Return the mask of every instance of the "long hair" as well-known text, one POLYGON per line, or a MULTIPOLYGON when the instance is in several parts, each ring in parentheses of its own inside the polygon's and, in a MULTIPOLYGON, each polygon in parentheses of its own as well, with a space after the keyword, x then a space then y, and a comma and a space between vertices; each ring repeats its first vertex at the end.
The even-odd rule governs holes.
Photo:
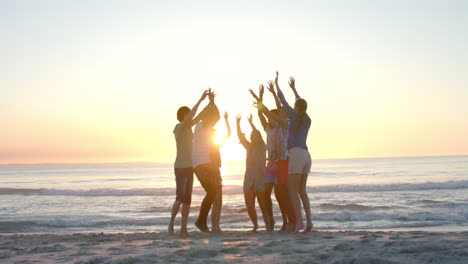
POLYGON ((293 129, 296 133, 299 129, 303 124, 305 120, 310 120, 310 118, 307 113, 307 105, 308 107, 306 100, 305 100, 301 98, 301 99, 296 100, 295 105, 295 109, 296 111, 299 115, 299 120, 296 125, 293 129))

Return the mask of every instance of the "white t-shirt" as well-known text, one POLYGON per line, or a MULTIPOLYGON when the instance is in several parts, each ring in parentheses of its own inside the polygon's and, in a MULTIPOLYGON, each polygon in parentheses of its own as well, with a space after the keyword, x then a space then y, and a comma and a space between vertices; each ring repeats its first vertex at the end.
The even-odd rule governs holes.
POLYGON ((213 137, 215 129, 211 127, 207 127, 203 126, 203 122, 199 122, 195 127, 193 136, 192 153, 192 167, 195 168, 200 165, 212 162, 211 161, 210 156, 210 152, 213 142, 213 137))

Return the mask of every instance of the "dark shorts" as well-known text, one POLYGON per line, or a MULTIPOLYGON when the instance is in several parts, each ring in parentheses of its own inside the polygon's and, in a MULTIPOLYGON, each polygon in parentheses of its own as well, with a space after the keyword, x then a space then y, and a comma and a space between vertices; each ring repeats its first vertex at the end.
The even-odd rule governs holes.
POLYGON ((187 168, 176 168, 174 169, 176 181, 176 200, 180 201, 183 203, 191 203, 192 192, 193 184, 193 170, 192 166, 187 168))
POLYGON ((204 164, 197 166, 194 170, 194 171, 198 179, 204 188, 206 189, 204 185, 205 184, 218 187, 222 185, 222 181, 219 167, 209 163, 205 164, 204 164))
POLYGON ((289 165, 289 161, 287 160, 279 160, 275 161, 268 161, 267 165, 265 169, 265 183, 286 184, 289 182, 289 175, 288 171, 289 165))

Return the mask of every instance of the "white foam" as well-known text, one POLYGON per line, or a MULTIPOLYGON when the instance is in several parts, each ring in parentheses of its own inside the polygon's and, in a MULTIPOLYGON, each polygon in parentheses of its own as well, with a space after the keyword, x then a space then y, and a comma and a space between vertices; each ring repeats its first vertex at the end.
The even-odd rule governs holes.
MULTIPOLYGON (((351 184, 335 185, 310 186, 307 188, 309 192, 316 193, 327 192, 325 193, 336 192, 375 192, 398 191, 429 190, 437 190, 464 189, 468 188, 468 181, 448 181, 446 182, 407 183, 391 184, 361 184, 355 185, 351 184)), ((123 189, 104 188, 83 190, 77 189, 26 189, 0 188, 0 195, 44 195, 83 196, 161 196, 174 195, 175 188, 145 188, 123 189)), ((223 194, 228 195, 237 195, 243 193, 242 186, 234 185, 228 185, 223 187, 223 194)), ((201 187, 194 187, 193 194, 198 195, 204 195, 205 193, 201 187)))

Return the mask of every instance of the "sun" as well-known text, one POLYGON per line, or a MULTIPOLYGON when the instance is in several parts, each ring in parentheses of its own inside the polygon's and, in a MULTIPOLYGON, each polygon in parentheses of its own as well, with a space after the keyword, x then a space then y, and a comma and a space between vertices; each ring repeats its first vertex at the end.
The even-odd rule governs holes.
MULTIPOLYGON (((220 147, 221 157, 223 161, 241 161, 245 160, 246 154, 244 147, 240 144, 236 133, 234 128, 231 135, 226 142, 220 147)), ((225 138, 227 134, 227 130, 225 126, 216 126, 217 132, 214 137, 214 142, 218 144, 222 142, 225 138)))

